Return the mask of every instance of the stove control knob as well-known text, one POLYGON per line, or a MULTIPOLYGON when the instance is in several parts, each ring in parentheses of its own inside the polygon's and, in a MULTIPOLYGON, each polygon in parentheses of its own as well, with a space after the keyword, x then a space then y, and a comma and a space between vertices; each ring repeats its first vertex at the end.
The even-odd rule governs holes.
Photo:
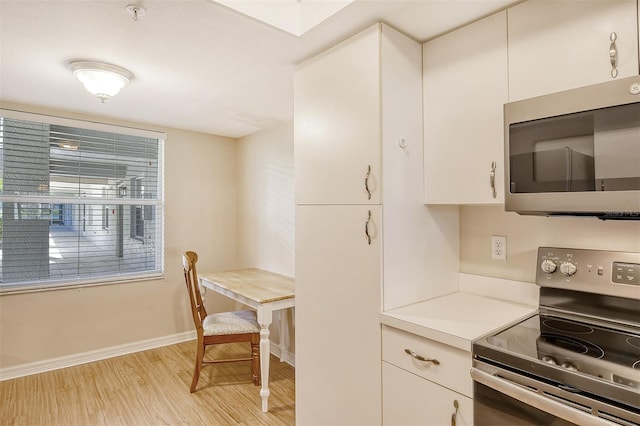
POLYGON ((555 272, 557 267, 556 263, 551 260, 547 259, 542 261, 541 266, 540 266, 542 271, 548 274, 555 272))
POLYGON ((577 269, 576 265, 570 262, 566 261, 560 265, 560 272, 566 276, 571 276, 575 274, 577 270, 577 269))
POLYGON ((556 365, 558 364, 556 360, 551 356, 547 355, 546 355, 542 357, 542 361, 549 364, 556 365))
POLYGON ((562 362, 562 367, 571 371, 578 371, 577 367, 571 363, 569 362, 564 362, 563 364, 562 362))

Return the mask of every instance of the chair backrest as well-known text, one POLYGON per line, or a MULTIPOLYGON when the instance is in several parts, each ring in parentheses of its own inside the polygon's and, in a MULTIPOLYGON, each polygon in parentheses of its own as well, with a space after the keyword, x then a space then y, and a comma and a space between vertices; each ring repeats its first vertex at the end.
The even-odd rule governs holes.
POLYGON ((196 267, 196 263, 198 259, 197 253, 192 251, 183 252, 183 267, 185 279, 185 283, 188 291, 194 323, 198 334, 201 335, 203 331, 203 321, 207 314, 202 299, 196 267))

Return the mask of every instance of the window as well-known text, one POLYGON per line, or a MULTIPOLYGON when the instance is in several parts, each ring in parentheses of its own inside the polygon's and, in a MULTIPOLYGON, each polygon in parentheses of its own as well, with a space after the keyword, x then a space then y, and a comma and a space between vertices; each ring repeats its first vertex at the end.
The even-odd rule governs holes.
POLYGON ((0 110, 0 292, 5 292, 110 282, 160 276, 163 272, 163 217, 162 164, 164 135, 160 133, 4 110, 0 110))

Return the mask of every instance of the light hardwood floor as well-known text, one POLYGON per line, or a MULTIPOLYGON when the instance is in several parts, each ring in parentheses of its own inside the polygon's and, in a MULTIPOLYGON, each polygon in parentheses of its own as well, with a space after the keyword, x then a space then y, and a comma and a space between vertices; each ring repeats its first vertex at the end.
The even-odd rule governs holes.
MULTIPOLYGON (((294 368, 271 356, 269 413, 262 413, 259 390, 252 382, 249 362, 227 363, 203 367, 196 393, 189 393, 195 358, 195 342, 191 341, 78 366, 0 382, 0 425, 205 425, 291 425, 295 423, 294 368)), ((207 354, 218 356, 231 356, 248 350, 245 345, 231 344, 225 347, 207 348, 207 354)))

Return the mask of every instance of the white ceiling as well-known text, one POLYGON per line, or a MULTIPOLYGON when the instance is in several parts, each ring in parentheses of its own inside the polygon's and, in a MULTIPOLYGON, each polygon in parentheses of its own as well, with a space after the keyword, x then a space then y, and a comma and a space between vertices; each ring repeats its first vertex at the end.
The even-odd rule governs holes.
POLYGON ((291 34, 241 14, 210 0, 41 0, 0 0, 0 100, 61 109, 138 122, 192 130, 236 138, 292 120, 293 98, 292 77, 297 64, 376 22, 385 22, 421 42, 518 2, 513 0, 356 0, 300 37, 291 34), (98 60, 126 68, 135 75, 134 80, 117 95, 104 103, 89 94, 66 67, 67 61, 80 59, 98 60), (125 8, 130 4, 142 6, 147 12, 135 22, 125 8))

